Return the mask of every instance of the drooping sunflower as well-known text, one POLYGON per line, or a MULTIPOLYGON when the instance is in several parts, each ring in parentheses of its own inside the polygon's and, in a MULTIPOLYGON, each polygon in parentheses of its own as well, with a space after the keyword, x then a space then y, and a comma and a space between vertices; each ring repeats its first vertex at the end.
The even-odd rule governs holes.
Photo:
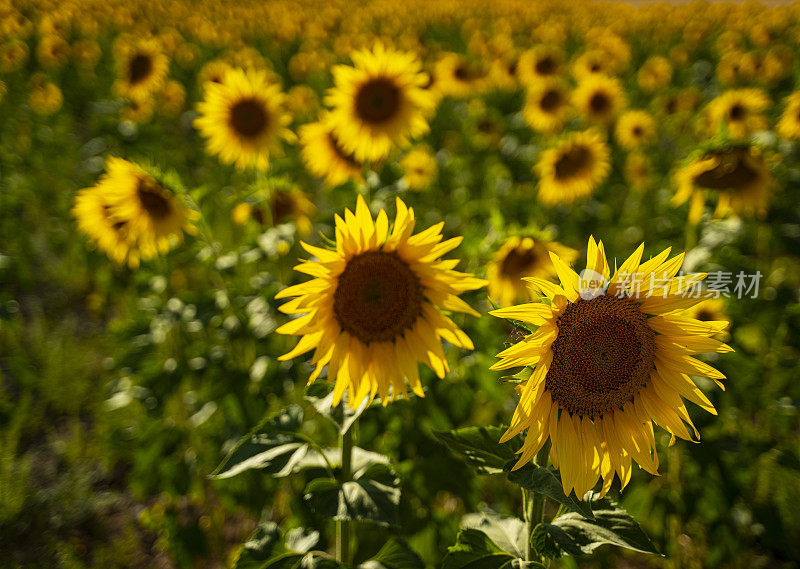
POLYGON ((689 214, 689 222, 693 224, 699 222, 705 209, 706 194, 716 194, 716 208, 713 217, 722 217, 731 212, 764 214, 769 201, 770 191, 773 181, 764 156, 757 147, 746 145, 726 145, 718 148, 713 148, 700 155, 675 173, 676 192, 671 201, 672 205, 679 206, 691 198, 689 214))
POLYGON ((633 459, 649 473, 656 474, 659 464, 654 437, 653 424, 659 424, 674 436, 689 440, 699 440, 699 434, 691 421, 682 397, 715 414, 714 406, 695 384, 691 376, 709 377, 722 387, 723 373, 692 356, 703 353, 726 353, 733 349, 710 337, 725 328, 728 322, 702 321, 675 315, 675 311, 700 303, 702 298, 687 297, 683 292, 706 277, 705 273, 675 277, 683 263, 683 253, 668 259, 670 248, 642 263, 643 244, 611 275, 603 244, 589 238, 585 277, 579 276, 555 254, 550 254, 561 285, 535 276, 527 279, 534 291, 546 297, 546 302, 535 302, 491 311, 494 316, 527 322, 538 329, 497 355, 501 359, 492 369, 536 366, 531 376, 518 386, 520 399, 502 443, 528 429, 515 469, 529 462, 549 438, 552 443, 549 459, 560 470, 564 492, 580 498, 602 478, 602 495, 608 491, 616 473, 624 489, 630 479, 633 459))
POLYGON ((286 288, 276 295, 276 299, 295 297, 280 307, 281 312, 299 316, 276 330, 280 333, 302 336, 295 348, 278 359, 285 361, 314 349, 311 363, 316 366, 308 381, 313 382, 327 365, 327 377, 335 381, 333 402, 337 405, 347 391, 349 404, 355 409, 365 400, 380 396, 385 403, 407 392, 406 381, 417 395, 424 396, 419 377, 418 362, 427 363, 441 379, 450 368, 441 345, 441 338, 461 348, 473 349, 472 341, 440 309, 480 316, 457 295, 483 287, 487 281, 453 270, 459 260, 444 260, 439 258, 459 245, 462 237, 442 241, 442 222, 412 236, 415 224, 414 211, 397 198, 397 214, 391 231, 386 213, 382 210, 374 221, 363 198, 359 195, 354 214, 346 208, 344 218, 336 216, 336 250, 332 251, 301 243, 305 250, 317 259, 300 263, 295 270, 315 277, 309 281, 286 288))
POLYGON ((763 113, 770 107, 770 99, 764 91, 754 88, 731 90, 724 92, 709 103, 706 110, 707 130, 712 134, 716 132, 721 122, 725 125, 728 135, 734 138, 742 138, 767 127, 767 119, 763 113))
POLYGON ((618 79, 607 75, 596 74, 588 77, 580 82, 572 94, 573 104, 581 116, 592 123, 609 124, 627 104, 625 93, 618 79))
POLYGON ((539 45, 521 54, 517 66, 517 76, 524 85, 533 86, 543 79, 549 79, 557 77, 561 74, 564 62, 564 55, 563 51, 560 47, 553 45, 539 45))
POLYGON ((113 87, 116 95, 128 99, 143 99, 161 87, 167 75, 170 60, 162 50, 158 40, 153 38, 145 38, 134 42, 121 44, 117 52, 117 78, 113 87))
POLYGON ((330 118, 337 137, 344 149, 361 161, 372 161, 384 159, 395 145, 407 145, 410 139, 426 133, 430 129, 425 115, 435 105, 435 98, 423 88, 429 78, 422 70, 421 63, 413 53, 395 51, 378 43, 373 50, 354 51, 352 57, 355 67, 343 65, 336 66, 333 71, 335 86, 326 94, 325 103, 333 109, 330 118))
POLYGON ((144 167, 117 157, 110 157, 107 162, 105 174, 94 187, 79 194, 83 204, 79 209, 76 204, 75 213, 88 229, 93 223, 97 228, 97 233, 84 229, 112 258, 120 262, 125 258, 132 267, 138 266, 139 260, 147 260, 166 253, 181 242, 185 233, 196 234, 194 222, 199 216, 198 212, 188 207, 179 194, 180 190, 172 176, 164 175, 154 168, 144 167), (78 215, 94 207, 93 217, 78 215), (99 202, 103 208, 102 219, 95 213, 99 202), (114 234, 112 239, 107 229, 108 223, 113 227, 114 234), (102 243, 97 236, 102 230, 106 234, 102 243), (95 196, 92 198, 81 198, 81 196, 95 196), (101 222, 107 225, 101 230, 101 222), (119 239, 125 241, 121 245, 119 239))
POLYGON ((278 84, 269 83, 265 71, 233 69, 228 71, 222 83, 206 83, 205 98, 197 107, 200 115, 194 122, 195 126, 207 140, 207 153, 218 155, 223 163, 235 163, 238 169, 253 167, 260 170, 268 170, 270 153, 282 155, 281 139, 291 142, 295 140, 295 134, 287 128, 292 118, 283 109, 284 97, 278 84))
POLYGON ((572 108, 569 102, 570 97, 568 84, 564 80, 557 78, 553 78, 540 81, 527 90, 525 105, 522 112, 527 123, 535 130, 546 133, 555 133, 562 130, 564 123, 572 112, 572 108))
POLYGON ((785 139, 792 140, 800 139, 800 92, 795 92, 785 98, 785 109, 781 115, 776 127, 776 131, 779 136, 785 139))
POLYGON ((358 183, 363 182, 363 165, 350 153, 343 148, 327 115, 323 115, 319 121, 304 125, 299 129, 299 136, 302 148, 301 153, 307 169, 315 176, 323 178, 329 187, 334 187, 353 179, 358 183))
POLYGON ((655 141, 656 133, 656 124, 654 118, 650 114, 645 111, 639 110, 631 110, 622 114, 615 125, 615 133, 618 144, 622 147, 628 150, 640 149, 649 145, 655 141))
POLYGON ((526 277, 554 278, 556 274, 549 257, 551 251, 570 264, 577 257, 578 252, 555 241, 535 240, 530 237, 515 236, 508 237, 498 250, 487 269, 488 289, 489 298, 501 306, 508 306, 519 300, 531 300, 530 291, 522 279, 526 277))
POLYGON ((588 195, 607 177, 610 170, 610 151, 602 135, 592 130, 573 133, 563 139, 554 147, 543 151, 535 168, 539 175, 539 199, 546 204, 567 203, 588 195))
POLYGON ((420 146, 412 149, 406 154, 400 162, 400 165, 404 173, 402 178, 410 190, 423 190, 428 188, 436 177, 438 172, 438 165, 435 157, 428 148, 420 146))

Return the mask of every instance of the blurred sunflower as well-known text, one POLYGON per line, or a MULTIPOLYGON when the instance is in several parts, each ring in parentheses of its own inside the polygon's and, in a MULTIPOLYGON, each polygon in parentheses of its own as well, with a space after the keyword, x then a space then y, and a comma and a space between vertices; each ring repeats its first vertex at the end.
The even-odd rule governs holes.
POLYGON ((42 67, 49 68, 58 68, 63 66, 69 61, 70 53, 70 44, 60 36, 56 35, 48 35, 41 38, 37 47, 37 58, 42 67))
POLYGON ((466 60, 463 56, 455 53, 447 53, 438 59, 434 66, 431 88, 442 95, 460 98, 466 97, 481 90, 484 86, 487 74, 475 64, 466 60))
POLYGON ((363 164, 356 160, 353 155, 344 150, 335 133, 327 115, 323 115, 318 122, 303 125, 299 130, 299 136, 302 147, 301 153, 306 167, 312 175, 323 178, 328 186, 334 187, 353 179, 358 183, 363 182, 363 164))
POLYGON ((177 115, 182 111, 186 97, 186 93, 184 87, 179 81, 173 80, 168 80, 158 95, 158 106, 160 111, 165 114, 171 116, 177 115))
POLYGON ((743 89, 729 90, 714 98, 708 105, 706 111, 706 118, 708 126, 708 132, 715 133, 722 122, 726 127, 728 135, 734 138, 743 138, 757 131, 765 129, 768 121, 763 113, 770 107, 770 99, 764 91, 754 88, 743 89))
POLYGON ((37 74, 34 74, 30 81, 31 84, 28 102, 32 110, 38 114, 48 116, 53 114, 62 108, 63 96, 61 89, 57 85, 37 74))
POLYGON ((205 98, 197 107, 200 115, 194 122, 195 126, 207 140, 207 153, 218 155, 223 163, 235 163, 238 169, 253 167, 259 170, 268 170, 270 153, 282 154, 280 140, 295 141, 295 134, 287 128, 292 119, 283 109, 284 97, 278 85, 270 83, 264 71, 235 69, 229 70, 221 84, 206 83, 205 98))
POLYGON ((18 39, 13 39, 0 46, 0 72, 5 73, 9 73, 21 68, 27 60, 29 55, 29 49, 26 43, 18 39))
POLYGON ((148 38, 129 43, 125 43, 120 46, 117 55, 117 78, 114 84, 114 92, 118 96, 130 99, 140 99, 144 98, 161 87, 167 75, 169 64, 169 58, 162 52, 158 39, 148 38))
POLYGON ((573 110, 569 103, 570 94, 567 82, 557 77, 540 81, 528 89, 522 113, 529 126, 535 130, 545 133, 555 133, 561 131, 565 122, 573 110))
POLYGON ((247 200, 238 204, 233 209, 231 215, 233 222, 239 225, 244 225, 248 220, 252 220, 263 226, 273 226, 289 222, 293 223, 301 236, 306 236, 311 233, 313 226, 310 217, 317 212, 316 206, 310 200, 308 194, 299 189, 297 185, 284 178, 270 178, 255 183, 247 200))
POLYGON ((700 221, 705 207, 705 191, 711 190, 717 197, 717 205, 713 216, 718 217, 727 215, 729 211, 764 214, 769 200, 772 179, 764 157, 756 147, 744 145, 729 145, 706 151, 676 172, 675 179, 677 190, 671 202, 674 206, 680 206, 691 198, 689 221, 694 224, 700 221))
POLYGON ((77 222, 79 229, 90 238, 95 245, 116 263, 121 264, 127 262, 133 267, 138 266, 139 260, 139 254, 137 249, 129 244, 128 240, 127 221, 115 221, 110 215, 110 206, 102 185, 81 189, 76 195, 72 213, 77 222))
POLYGON ((403 180, 407 185, 409 189, 416 190, 423 190, 428 188, 436 177, 438 172, 438 165, 435 157, 430 150, 424 147, 415 147, 408 152, 399 163, 403 171, 403 180))
POLYGON ((633 460, 655 476, 659 465, 652 424, 658 423, 673 435, 690 441, 700 439, 681 397, 716 415, 714 407, 689 376, 709 377, 722 387, 723 373, 691 356, 702 353, 723 353, 732 351, 731 347, 709 337, 727 327, 727 322, 700 321, 673 314, 700 302, 701 298, 685 298, 687 288, 705 278, 705 273, 675 277, 683 263, 683 253, 668 260, 669 249, 642 264, 643 243, 620 267, 612 277, 602 242, 589 238, 586 273, 584 280, 556 255, 550 254, 561 286, 539 277, 528 278, 531 288, 547 297, 547 302, 525 304, 491 311, 497 317, 523 321, 538 327, 536 331, 497 355, 501 359, 491 369, 536 366, 530 378, 517 387, 520 399, 502 443, 528 429, 515 470, 529 462, 549 438, 552 443, 550 459, 560 471, 564 491, 580 498, 602 478, 602 495, 608 491, 616 473, 624 488, 630 480, 633 460))
POLYGON ((120 109, 120 120, 129 121, 139 124, 148 122, 152 118, 154 110, 152 99, 148 97, 147 98, 133 99, 126 102, 125 106, 120 109))
POLYGON ((435 98, 423 88, 428 79, 427 75, 421 71, 421 64, 414 54, 386 48, 380 43, 372 50, 355 51, 352 56, 355 67, 343 65, 336 66, 333 71, 335 87, 325 96, 325 103, 333 108, 330 119, 338 139, 345 150, 361 161, 372 161, 384 159, 395 145, 407 145, 410 138, 418 137, 430 130, 425 115, 435 104, 435 98))
POLYGON ((521 54, 517 66, 516 71, 521 83, 532 87, 542 80, 556 77, 561 74, 564 62, 564 55, 563 51, 560 47, 553 45, 539 45, 521 54))
POLYGON ((463 292, 484 287, 487 281, 454 270, 458 260, 440 260, 441 256, 458 246, 462 237, 442 241, 442 222, 414 236, 415 213, 397 197, 397 214, 391 231, 386 213, 382 210, 374 221, 363 198, 359 195, 355 214, 346 209, 344 219, 336 215, 336 251, 301 244, 316 259, 302 263, 294 268, 315 278, 287 288, 276 294, 276 299, 296 297, 283 305, 280 311, 299 316, 276 330, 280 333, 302 336, 295 348, 278 359, 285 361, 314 349, 312 363, 316 366, 308 381, 313 382, 327 364, 329 379, 335 380, 333 403, 337 405, 347 391, 349 405, 355 409, 365 400, 380 396, 385 404, 406 392, 406 380, 416 395, 424 396, 418 373, 418 362, 427 363, 441 379, 449 369, 441 344, 441 338, 458 347, 473 349, 472 341, 439 309, 480 315, 457 296, 463 292))
POLYGON ((654 118, 650 114, 645 111, 639 110, 631 110, 622 114, 619 118, 615 126, 615 130, 616 140, 619 145, 627 150, 631 150, 648 146, 655 141, 656 133, 656 124, 654 118))
POLYGON ((570 264, 577 257, 578 252, 557 242, 540 240, 536 241, 530 237, 510 236, 499 249, 487 269, 488 289, 488 298, 502 306, 508 306, 517 300, 531 300, 530 290, 523 281, 523 277, 555 278, 556 274, 548 255, 551 251, 570 264))
POLYGON ((592 129, 587 131, 572 133, 561 141, 554 147, 542 152, 539 161, 535 167, 540 177, 538 198, 545 204, 568 203, 592 193, 597 186, 605 180, 610 170, 610 151, 602 135, 592 129))
MULTIPOLYGON (((704 322, 723 322, 727 323, 726 328, 730 326, 731 320, 725 309, 725 303, 723 298, 709 298, 685 310, 676 313, 681 316, 704 322)), ((726 329, 714 335, 718 339, 724 341, 731 336, 726 329)))
POLYGON ((631 152, 626 158, 623 174, 626 182, 630 185, 632 189, 639 191, 643 190, 650 186, 652 182, 651 173, 652 168, 649 158, 644 154, 640 152, 631 152))
POLYGON ((580 82, 591 76, 601 74, 608 74, 610 71, 606 55, 603 51, 597 50, 589 50, 575 57, 571 66, 573 77, 580 82))
POLYGON ((661 56, 652 56, 642 65, 637 74, 637 81, 640 88, 647 93, 652 93, 668 86, 672 78, 673 71, 672 66, 667 59, 661 56))
POLYGON ((572 97, 573 104, 579 113, 586 119, 591 122, 602 124, 609 124, 627 104, 625 93, 620 82, 617 78, 605 75, 596 74, 583 79, 573 92, 572 97))
POLYGON ((215 59, 206 63, 201 69, 198 75, 198 84, 203 88, 205 88, 207 83, 222 84, 227 73, 233 69, 229 63, 220 59, 215 59))
POLYGON ((97 204, 83 206, 74 210, 80 224, 90 228, 94 224, 95 229, 85 231, 94 238, 103 230, 108 234, 107 225, 112 224, 115 233, 114 240, 107 234, 101 247, 108 252, 113 250, 112 259, 121 261, 126 258, 131 267, 138 266, 139 259, 147 260, 167 252, 182 241, 184 232, 193 234, 197 231, 193 221, 199 217, 199 213, 185 205, 180 197, 175 181, 152 168, 146 168, 117 157, 110 157, 107 162, 105 174, 93 188, 84 191, 80 196, 88 195, 92 192, 100 193, 102 200, 104 221, 86 212, 97 204), (116 238, 124 239, 124 246, 117 243, 116 238))
POLYGON ((776 126, 776 131, 779 136, 785 139, 792 140, 800 139, 800 92, 795 92, 785 98, 785 108, 776 126))

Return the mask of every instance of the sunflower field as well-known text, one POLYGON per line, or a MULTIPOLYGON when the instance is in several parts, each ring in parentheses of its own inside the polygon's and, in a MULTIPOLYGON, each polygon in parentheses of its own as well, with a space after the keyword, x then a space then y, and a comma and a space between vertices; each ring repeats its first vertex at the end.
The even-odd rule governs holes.
POLYGON ((641 5, 581 0, 422 1, 217 0, 0 0, 0 569, 291 569, 794 568, 800 560, 800 5, 714 2, 641 5))

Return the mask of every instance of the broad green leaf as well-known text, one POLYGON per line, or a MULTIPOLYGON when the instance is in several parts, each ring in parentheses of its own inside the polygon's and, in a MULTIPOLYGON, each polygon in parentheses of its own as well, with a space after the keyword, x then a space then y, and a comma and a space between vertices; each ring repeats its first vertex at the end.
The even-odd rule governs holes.
POLYGON ((468 514, 463 517, 461 523, 463 528, 477 529, 484 533, 501 549, 518 557, 524 558, 525 550, 526 533, 524 521, 514 517, 503 516, 491 510, 487 509, 481 512, 468 514))
POLYGON ((326 382, 316 382, 307 387, 305 399, 311 403, 315 410, 335 424, 339 430, 340 434, 346 433, 368 406, 368 401, 367 399, 360 405, 358 409, 354 410, 344 400, 337 406, 333 408, 333 390, 331 385, 326 382))
POLYGON ((465 457, 466 461, 481 474, 497 474, 503 472, 503 467, 516 456, 514 452, 522 442, 515 439, 502 444, 498 441, 507 428, 491 426, 489 427, 467 427, 449 431, 439 431, 434 433, 436 437, 452 451, 465 457))
MULTIPOLYGON (((327 463, 336 468, 341 467, 341 449, 329 447, 324 449, 322 453, 314 449, 310 449, 303 459, 297 463, 298 470, 314 468, 325 468, 327 463)), ((357 447, 353 447, 352 452, 351 467, 354 471, 358 471, 373 463, 389 464, 390 460, 387 456, 357 447)))
POLYGON ((343 565, 326 554, 321 554, 317 552, 304 553, 285 553, 269 560, 261 566, 261 569, 344 569, 343 565))
POLYGON ((305 489, 305 498, 315 511, 321 515, 338 520, 351 520, 368 522, 386 526, 397 524, 398 508, 400 497, 399 479, 389 465, 378 463, 372 463, 356 471, 352 480, 341 484, 338 480, 330 478, 319 478, 311 481, 305 489))
POLYGON ((563 553, 574 555, 589 554, 602 545, 609 544, 646 553, 660 554, 656 548, 637 523, 627 512, 605 497, 600 500, 594 500, 592 504, 594 519, 590 520, 576 513, 568 513, 559 517, 549 524, 540 524, 544 529, 535 531, 534 535, 545 530, 557 544, 563 553))
POLYGON ((572 491, 568 497, 564 492, 559 472, 551 467, 538 467, 531 463, 527 464, 515 471, 510 471, 516 461, 512 461, 505 465, 509 481, 531 491, 542 494, 560 503, 571 510, 577 512, 590 519, 594 519, 590 500, 580 501, 572 491))
POLYGON ((298 463, 304 458, 309 449, 308 444, 293 434, 301 427, 303 416, 302 409, 296 405, 290 405, 274 417, 265 421, 238 442, 210 477, 215 478, 229 478, 249 469, 260 469, 273 476, 285 476, 295 471, 298 463))
POLYGON ((375 556, 360 565, 360 569, 424 569, 425 564, 421 558, 403 541, 396 538, 392 538, 385 544, 375 556))
POLYGON ((233 569, 254 569, 262 567, 267 559, 271 556, 274 549, 280 542, 280 531, 277 525, 273 522, 264 522, 259 525, 250 538, 243 546, 233 566, 233 569))
POLYGON ((450 547, 442 563, 442 569, 544 569, 543 565, 533 562, 526 562, 522 559, 500 548, 482 531, 468 528, 460 531, 455 545, 450 547))

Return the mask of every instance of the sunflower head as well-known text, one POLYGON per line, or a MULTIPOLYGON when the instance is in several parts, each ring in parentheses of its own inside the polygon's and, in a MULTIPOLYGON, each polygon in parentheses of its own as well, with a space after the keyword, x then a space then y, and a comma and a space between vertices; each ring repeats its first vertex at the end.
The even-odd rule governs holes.
POLYGON ((573 133, 559 141, 555 146, 543 152, 536 167, 540 177, 539 184, 539 198, 544 202, 550 204, 563 202, 568 203, 590 194, 608 175, 610 168, 610 151, 602 135, 592 129, 583 132, 573 133))
POLYGON ((340 65, 333 69, 335 87, 325 96, 325 101, 332 109, 330 120, 339 141, 347 153, 354 155, 358 161, 384 159, 395 145, 406 145, 410 139, 426 133, 429 128, 425 115, 434 107, 435 98, 423 88, 428 80, 418 59, 412 53, 396 51, 378 43, 373 50, 355 51, 352 56, 355 67, 340 65))
POLYGON ((632 110, 626 112, 621 115, 615 126, 615 131, 617 142, 624 148, 630 150, 642 148, 650 145, 655 141, 656 133, 656 123, 653 117, 645 111, 639 110, 632 110))
POLYGON ((423 190, 428 188, 436 177, 438 172, 438 166, 436 158, 428 148, 421 146, 414 148, 407 153, 399 163, 404 172, 403 178, 409 189, 416 190, 423 190))
POLYGON ((525 52, 520 56, 517 68, 517 73, 520 79, 523 84, 532 86, 541 80, 555 78, 561 74, 564 62, 564 54, 562 49, 555 45, 539 45, 525 52))
POLYGON ((710 337, 727 327, 727 322, 698 320, 674 314, 678 310, 689 308, 703 301, 700 295, 686 295, 686 291, 706 277, 703 273, 676 277, 684 259, 682 254, 669 259, 669 249, 643 263, 643 244, 611 274, 603 244, 589 238, 586 270, 577 275, 557 254, 549 254, 559 282, 536 277, 525 279, 542 301, 495 310, 491 315, 526 322, 536 331, 501 352, 493 370, 527 366, 535 368, 529 379, 519 384, 520 399, 503 442, 528 429, 515 469, 530 461, 549 438, 552 442, 549 458, 560 469, 564 491, 581 497, 602 479, 602 494, 608 491, 616 474, 624 487, 630 481, 632 460, 654 475, 659 467, 653 428, 655 422, 677 437, 696 441, 699 436, 690 419, 682 397, 715 414, 713 406, 689 376, 705 376, 720 383, 725 375, 692 356, 702 353, 729 352, 732 348, 710 337))
POLYGON ((573 104, 581 115, 590 122, 601 124, 609 124, 627 104, 625 93, 618 79, 605 75, 595 74, 581 81, 573 93, 573 104))
POLYGON ((153 38, 146 38, 123 45, 117 49, 117 79, 114 85, 115 92, 118 96, 130 99, 143 99, 161 87, 167 75, 169 60, 167 56, 162 50, 159 41, 153 38))
POLYGON ((228 71, 222 84, 206 83, 205 98, 198 106, 199 116, 195 121, 195 126, 207 140, 207 151, 218 156, 224 163, 235 163, 238 169, 253 167, 262 170, 268 169, 270 153, 282 154, 280 140, 294 141, 295 136, 288 127, 292 117, 284 111, 284 97, 278 85, 269 82, 264 71, 233 69, 228 71))
POLYGON ((546 133, 556 133, 562 130, 564 123, 573 111, 570 102, 570 94, 568 86, 564 80, 557 78, 552 78, 536 82, 527 92, 525 105, 523 109, 523 116, 528 124, 535 130, 546 133))
POLYGON ((323 178, 328 187, 334 187, 351 180, 359 183, 363 182, 363 164, 344 148, 337 135, 328 115, 324 113, 317 122, 307 124, 302 126, 299 131, 299 136, 302 147, 301 154, 306 167, 312 175, 323 178))
POLYGON ((458 347, 472 349, 472 342, 440 309, 479 315, 457 295, 484 286, 485 281, 454 270, 457 261, 439 259, 460 244, 461 237, 442 241, 441 223, 414 236, 415 219, 413 210, 397 199, 397 214, 390 232, 387 214, 383 210, 374 218, 360 195, 354 212, 345 209, 344 217, 336 216, 336 249, 332 251, 301 243, 305 250, 315 258, 295 266, 296 271, 313 276, 312 280, 289 287, 275 296, 279 299, 295 297, 280 308, 282 312, 299 316, 277 329, 279 333, 302 336, 295 348, 278 359, 287 360, 314 349, 315 369, 308 382, 313 382, 327 365, 327 376, 334 381, 334 405, 348 392, 348 402, 354 408, 378 395, 387 403, 396 396, 406 394, 406 381, 417 395, 424 396, 419 378, 418 361, 429 365, 441 378, 449 368, 441 343, 441 338, 458 347))

